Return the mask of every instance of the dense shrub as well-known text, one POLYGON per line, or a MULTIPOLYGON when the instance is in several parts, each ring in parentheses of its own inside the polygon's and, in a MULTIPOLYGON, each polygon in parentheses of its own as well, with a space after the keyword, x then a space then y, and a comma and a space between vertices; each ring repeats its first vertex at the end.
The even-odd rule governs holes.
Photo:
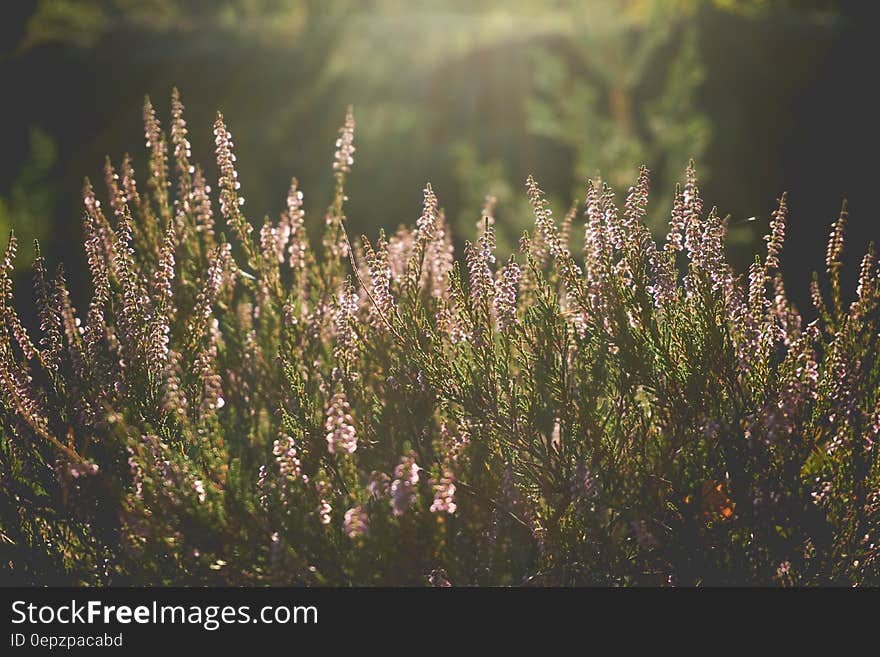
POLYGON ((0 345, 0 523, 4 583, 299 584, 877 584, 880 534, 878 268, 872 249, 864 258, 854 303, 842 302, 840 273, 846 210, 832 227, 824 280, 812 283, 817 319, 807 324, 788 302, 779 267, 787 216, 784 196, 772 216, 765 257, 757 258, 743 281, 724 257, 725 220, 705 210, 692 165, 676 196, 667 240, 658 246, 644 224, 649 173, 643 168, 620 209, 606 185, 588 183, 584 202, 557 222, 535 180, 526 181, 535 223, 516 256, 496 262, 492 198, 487 200, 475 242, 456 260, 446 221, 430 185, 415 228, 352 243, 346 233, 344 184, 352 166, 354 120, 349 112, 335 147, 335 198, 327 211, 320 248, 306 237, 302 195, 294 179, 279 221, 266 220, 256 236, 244 215, 230 133, 219 115, 214 128, 219 181, 213 192, 191 157, 180 99, 173 94, 170 139, 162 132, 149 101, 144 111, 149 159, 145 187, 136 186, 131 159, 106 167, 107 203, 85 183, 85 248, 93 284, 86 312, 75 311, 62 269, 51 276, 39 254, 33 266, 40 337, 32 338, 13 306, 11 271, 17 243, 11 237, 0 273, 4 330, 0 345))

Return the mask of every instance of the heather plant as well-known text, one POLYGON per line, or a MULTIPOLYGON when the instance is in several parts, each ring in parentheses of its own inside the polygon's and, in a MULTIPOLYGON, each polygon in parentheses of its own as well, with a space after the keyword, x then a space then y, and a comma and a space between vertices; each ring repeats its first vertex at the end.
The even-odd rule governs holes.
POLYGON ((84 244, 92 283, 84 310, 76 310, 62 268, 52 274, 36 246, 34 292, 39 328, 27 328, 13 304, 12 269, 18 243, 11 236, 0 269, 0 308, 5 328, 0 339, 0 552, 4 582, 43 584, 546 585, 879 584, 880 520, 878 309, 880 274, 873 248, 863 257, 855 299, 848 303, 840 281, 847 208, 832 227, 823 276, 812 281, 815 320, 808 321, 789 303, 779 264, 789 217, 784 195, 771 217, 766 252, 739 276, 725 258, 726 219, 705 207, 692 163, 675 193, 667 237, 658 245, 645 224, 650 173, 643 167, 621 204, 607 184, 589 182, 582 202, 557 222, 536 179, 525 183, 535 225, 509 258, 495 254, 495 199, 487 198, 473 241, 459 258, 439 200, 429 184, 415 227, 353 240, 347 230, 345 185, 354 164, 354 117, 348 111, 331 162, 336 189, 319 235, 307 235, 306 200, 294 178, 281 214, 253 228, 236 170, 233 140, 221 114, 214 125, 217 184, 192 159, 182 104, 175 90, 167 134, 148 99, 145 108, 146 174, 137 182, 132 157, 106 164, 104 203, 87 180, 84 189, 84 244))

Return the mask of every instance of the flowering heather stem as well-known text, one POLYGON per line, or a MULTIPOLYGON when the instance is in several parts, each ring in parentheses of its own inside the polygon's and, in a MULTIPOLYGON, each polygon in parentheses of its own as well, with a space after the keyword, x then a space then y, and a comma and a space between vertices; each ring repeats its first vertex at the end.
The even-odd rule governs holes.
POLYGON ((417 225, 353 245, 346 230, 344 183, 354 160, 354 120, 349 110, 334 150, 334 198, 326 213, 321 253, 310 251, 301 189, 293 178, 278 222, 264 221, 257 242, 242 211, 231 136, 220 116, 213 127, 220 182, 213 191, 193 159, 180 95, 173 92, 168 145, 149 102, 144 113, 148 151, 147 192, 139 194, 130 157, 104 167, 111 219, 87 181, 84 191, 84 242, 91 293, 85 325, 76 314, 62 269, 52 281, 38 246, 33 276, 40 340, 32 341, 13 306, 13 236, 0 269, 0 527, 9 539, 0 571, 23 583, 118 584, 492 584, 880 584, 880 317, 880 270, 873 248, 862 258, 855 300, 844 308, 840 288, 846 208, 832 230, 825 265, 833 299, 826 303, 818 274, 811 291, 819 317, 806 324, 789 300, 779 261, 788 218, 785 195, 771 218, 766 254, 739 276, 726 258, 727 223, 714 208, 706 215, 692 162, 676 195, 666 242, 658 246, 647 227, 649 172, 642 166, 620 209, 609 186, 594 180, 559 224, 534 177, 525 183, 535 228, 519 242, 524 259, 496 259, 495 199, 487 199, 474 240, 457 259, 450 228, 433 188, 427 184, 417 225), (239 245, 227 243, 215 226, 212 197, 219 197, 220 214, 239 245), (584 230, 584 253, 570 253, 570 231, 584 230))
POLYGON ((249 257, 253 260, 255 256, 250 236, 252 228, 243 215, 240 208, 244 205, 244 198, 239 195, 240 184, 235 166, 236 157, 232 151, 233 147, 232 134, 227 130, 222 114, 218 112, 214 126, 215 148, 216 161, 220 174, 218 181, 221 214, 228 224, 235 232, 240 242, 245 249, 249 257))
POLYGON ((172 220, 168 194, 170 183, 168 176, 168 163, 167 142, 149 97, 145 98, 143 115, 145 132, 145 142, 146 148, 150 149, 150 176, 148 180, 148 186, 159 209, 159 216, 165 225, 169 224, 172 220))

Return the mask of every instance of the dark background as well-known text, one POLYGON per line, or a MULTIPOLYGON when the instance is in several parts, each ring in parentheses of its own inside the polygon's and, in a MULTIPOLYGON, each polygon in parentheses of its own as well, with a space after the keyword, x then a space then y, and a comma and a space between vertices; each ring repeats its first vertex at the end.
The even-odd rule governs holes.
MULTIPOLYGON (((674 186, 690 157, 695 157, 705 199, 731 218, 730 255, 741 272, 752 261, 779 193, 788 190, 791 222, 783 263, 790 294, 807 314, 809 273, 822 268, 826 236, 845 196, 851 211, 847 279, 850 286, 868 241, 880 238, 875 216, 877 42, 871 2, 683 0, 487 1, 424 3, 279 0, 25 0, 4 3, 0 34, 0 231, 13 227, 24 243, 38 236, 52 260, 82 274, 80 189, 84 175, 99 183, 105 153, 117 161, 129 150, 141 175, 144 158, 141 110, 144 94, 150 94, 164 121, 172 85, 181 88, 195 157, 215 178, 211 127, 215 111, 222 108, 235 139, 247 216, 256 223, 281 211, 291 175, 297 175, 304 190, 313 238, 330 197, 333 142, 347 104, 354 104, 358 126, 348 214, 355 230, 374 236, 379 228, 415 222, 425 181, 431 180, 460 240, 471 239, 484 193, 498 194, 500 239, 508 249, 531 220, 522 190, 524 177, 532 172, 551 195, 558 213, 583 192, 585 179, 598 173, 615 185, 620 201, 642 162, 654 171, 650 221, 656 236, 663 237, 674 186)), ((26 247, 18 268, 25 283, 30 255, 26 247)), ((85 298, 84 281, 72 275, 76 297, 85 298)))

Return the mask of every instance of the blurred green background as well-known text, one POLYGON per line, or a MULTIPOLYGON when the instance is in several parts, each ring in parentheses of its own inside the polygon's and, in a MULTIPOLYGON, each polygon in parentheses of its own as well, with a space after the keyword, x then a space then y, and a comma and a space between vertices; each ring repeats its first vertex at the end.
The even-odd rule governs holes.
POLYGON ((256 223, 281 211, 291 175, 299 177, 314 227, 330 199, 333 143, 347 103, 354 104, 357 123, 355 169, 348 186, 350 223, 358 234, 413 222, 420 212, 421 188, 430 179, 461 240, 472 238, 484 195, 497 195, 500 238, 509 249, 530 221, 523 191, 524 177, 533 172, 561 212, 583 193, 586 178, 597 175, 614 184, 621 199, 642 162, 653 169, 651 223, 656 235, 663 235, 674 186, 690 156, 695 158, 707 201, 731 217, 731 256, 741 269, 751 260, 779 193, 789 190, 793 229, 783 262, 794 300, 806 306, 809 271, 822 265, 825 234, 845 195, 852 210, 851 273, 868 239, 879 237, 874 217, 876 131, 873 92, 877 54, 869 2, 750 0, 419 1, 373 0, 25 0, 3 3, 0 79, 4 92, 0 125, 0 232, 13 227, 25 244, 39 236, 54 262, 63 259, 69 270, 81 271, 79 190, 85 175, 99 182, 105 153, 117 161, 128 151, 144 166, 141 105, 148 93, 165 118, 172 85, 181 88, 195 157, 214 174, 211 129, 215 110, 222 109, 235 139, 247 215, 256 223))

